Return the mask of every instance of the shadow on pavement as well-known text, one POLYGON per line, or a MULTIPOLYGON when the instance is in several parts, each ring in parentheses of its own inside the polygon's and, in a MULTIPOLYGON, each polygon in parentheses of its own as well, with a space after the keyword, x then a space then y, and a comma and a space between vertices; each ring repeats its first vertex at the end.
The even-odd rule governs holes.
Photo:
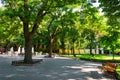
POLYGON ((16 58, 18 57, 0 57, 0 80, 111 80, 107 78, 103 76, 103 75, 98 67, 98 66, 102 65, 100 63, 87 61, 75 60, 71 59, 55 58, 49 59, 51 58, 45 58, 43 59, 43 63, 41 64, 39 64, 31 66, 14 66, 10 65, 10 63, 12 60, 16 60, 21 59, 20 57, 16 58))

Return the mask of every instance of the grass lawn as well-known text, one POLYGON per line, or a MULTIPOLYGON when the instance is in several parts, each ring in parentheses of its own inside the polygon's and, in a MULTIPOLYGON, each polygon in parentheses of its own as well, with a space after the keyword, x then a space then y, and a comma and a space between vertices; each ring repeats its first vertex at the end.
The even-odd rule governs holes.
MULTIPOLYGON (((114 61, 113 59, 113 55, 109 55, 99 54, 89 55, 91 54, 78 54, 80 55, 76 55, 76 59, 77 58, 85 60, 91 60, 104 61, 109 61, 114 62, 112 61, 119 62, 120 62, 120 55, 115 55, 114 57, 114 61)), ((60 55, 62 56, 74 58, 74 56, 72 55, 60 55)))
POLYGON ((120 78, 120 66, 118 66, 116 70, 118 75, 119 80, 120 78))

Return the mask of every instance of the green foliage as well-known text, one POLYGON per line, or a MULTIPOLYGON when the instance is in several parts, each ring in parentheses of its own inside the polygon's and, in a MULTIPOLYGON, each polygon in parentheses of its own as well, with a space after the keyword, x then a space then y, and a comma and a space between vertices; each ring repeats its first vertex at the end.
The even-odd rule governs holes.
POLYGON ((99 0, 101 4, 100 3, 100 8, 101 6, 103 10, 105 15, 109 17, 110 18, 114 18, 112 19, 116 18, 120 18, 119 16, 120 14, 120 8, 119 10, 120 6, 120 1, 118 0, 99 0))
POLYGON ((115 50, 118 48, 120 35, 120 30, 119 32, 120 26, 120 20, 119 22, 120 16, 119 18, 120 12, 120 8, 119 10, 120 4, 119 6, 120 2, 119 0, 100 0, 100 4, 101 2, 100 6, 103 10, 104 14, 108 17, 107 25, 108 23, 109 27, 106 32, 108 32, 108 34, 102 37, 101 40, 102 42, 106 44, 106 47, 109 47, 114 53, 114 49, 115 50))
POLYGON ((86 38, 85 39, 94 41, 95 39, 95 34, 93 30, 89 29, 84 29, 83 34, 82 32, 82 37, 86 38))
POLYGON ((110 47, 112 50, 113 47, 111 46, 117 47, 118 42, 120 35, 119 28, 118 30, 117 27, 118 26, 114 26, 114 28, 111 27, 110 26, 107 30, 108 34, 102 37, 101 37, 100 41, 101 39, 102 44, 106 44, 104 46, 105 48, 110 47), (115 27, 116 27, 116 30, 115 28, 115 27))
POLYGON ((77 40, 79 36, 78 30, 74 28, 70 28, 69 31, 68 35, 70 43, 71 41, 73 44, 76 40, 77 42, 77 40))
MULTIPOLYGON (((7 0, 3 0, 5 4, 4 10, 0 9, 2 17, 0 19, 0 26, 5 26, 0 28, 0 39, 3 39, 3 41, 6 39, 12 41, 16 40, 19 44, 23 44, 28 42, 24 42, 25 34, 27 34, 27 37, 32 36, 33 38, 33 45, 40 44, 38 45, 42 44, 48 46, 49 46, 50 39, 54 39, 55 40, 53 44, 57 44, 61 47, 60 48, 64 49, 68 48, 68 43, 70 47, 69 49, 73 46, 73 42, 75 48, 83 48, 87 45, 90 44, 89 42, 91 39, 93 43, 95 41, 97 42, 101 36, 105 35, 104 33, 108 31, 103 30, 107 27, 106 26, 104 19, 105 18, 104 16, 100 16, 99 11, 98 12, 97 8, 93 7, 87 3, 87 0, 28 0, 28 2, 24 2, 23 0, 10 0, 12 1, 7 0), (76 10, 80 8, 82 8, 82 10, 76 10), (19 35, 23 34, 22 35, 22 36, 19 35), (4 40, 3 38, 4 35, 4 40), (95 37, 98 36, 97 38, 95 37)), ((117 24, 115 20, 112 24, 116 23, 118 27, 119 20, 116 21, 118 22, 117 24)), ((114 35, 117 34, 116 32, 114 35)), ((110 23, 112 22, 107 22, 110 23)))

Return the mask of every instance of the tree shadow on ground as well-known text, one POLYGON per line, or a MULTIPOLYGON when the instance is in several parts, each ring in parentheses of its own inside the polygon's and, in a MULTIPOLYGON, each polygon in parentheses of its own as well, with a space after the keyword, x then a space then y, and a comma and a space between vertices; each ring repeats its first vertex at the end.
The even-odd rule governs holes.
MULTIPOLYGON (((98 66, 102 65, 100 63, 84 61, 70 59, 66 59, 48 58, 43 59, 43 63, 42 64, 38 64, 33 66, 13 66, 9 65, 10 60, 12 60, 11 58, 5 57, 4 58, 0 58, 0 80, 101 80, 105 78, 101 72, 100 74, 100 71, 98 67, 98 66)), ((107 79, 105 80, 109 80, 111 79, 107 79)))

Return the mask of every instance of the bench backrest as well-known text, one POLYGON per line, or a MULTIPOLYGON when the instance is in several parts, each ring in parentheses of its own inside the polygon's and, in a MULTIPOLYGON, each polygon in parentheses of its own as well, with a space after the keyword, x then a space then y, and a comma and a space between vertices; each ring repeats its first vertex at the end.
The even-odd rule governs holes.
POLYGON ((114 64, 109 62, 108 62, 106 64, 111 67, 114 68, 118 67, 114 64))

